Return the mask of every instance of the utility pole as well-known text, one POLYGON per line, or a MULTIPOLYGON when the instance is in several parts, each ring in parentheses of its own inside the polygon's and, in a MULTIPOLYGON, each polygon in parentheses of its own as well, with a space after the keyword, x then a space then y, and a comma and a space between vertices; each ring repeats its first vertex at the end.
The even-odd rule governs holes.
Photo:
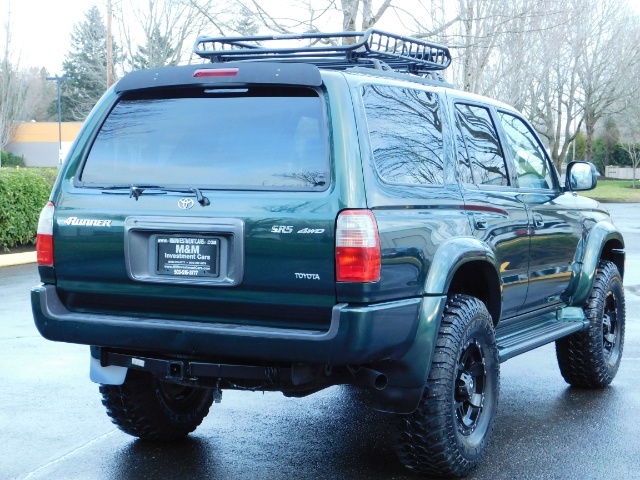
POLYGON ((112 0, 107 0, 107 35, 106 39, 107 45, 107 80, 107 89, 111 87, 114 83, 113 76, 113 53, 112 30, 112 0))
POLYGON ((59 147, 58 166, 60 167, 62 164, 62 146, 61 137, 62 139, 61 130, 61 83, 70 77, 64 76, 59 77, 57 74, 53 77, 46 77, 46 80, 51 81, 56 81, 57 85, 57 94, 58 112, 59 134, 59 147))

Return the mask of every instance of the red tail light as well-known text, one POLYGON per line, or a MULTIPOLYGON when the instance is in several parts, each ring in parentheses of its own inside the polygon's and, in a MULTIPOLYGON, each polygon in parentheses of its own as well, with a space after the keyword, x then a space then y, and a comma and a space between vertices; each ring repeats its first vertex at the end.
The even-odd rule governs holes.
POLYGON ((37 249, 37 261, 40 266, 54 266, 53 255, 53 221, 55 208, 53 202, 48 202, 41 212, 39 219, 37 231, 37 241, 36 245, 37 249))
POLYGON ((337 221, 336 236, 336 281, 343 282, 374 282, 380 280, 381 257, 379 236, 376 222, 371 210, 345 210, 339 214, 337 221))

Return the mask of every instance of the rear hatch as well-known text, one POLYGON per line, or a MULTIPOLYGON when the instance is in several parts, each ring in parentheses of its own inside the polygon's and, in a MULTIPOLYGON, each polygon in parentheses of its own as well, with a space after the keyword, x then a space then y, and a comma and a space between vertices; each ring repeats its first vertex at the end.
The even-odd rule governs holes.
POLYGON ((321 87, 258 86, 213 88, 195 86, 125 91, 107 116, 81 160, 72 182, 64 182, 55 200, 54 254, 58 293, 70 310, 135 316, 315 329, 328 328, 335 300, 334 227, 340 206, 332 187, 327 105, 321 87))

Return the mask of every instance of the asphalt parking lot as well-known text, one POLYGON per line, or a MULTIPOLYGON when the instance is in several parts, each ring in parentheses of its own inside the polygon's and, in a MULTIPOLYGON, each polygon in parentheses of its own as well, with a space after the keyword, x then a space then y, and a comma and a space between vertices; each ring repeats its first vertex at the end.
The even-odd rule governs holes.
MULTIPOLYGON (((200 428, 186 441, 168 446, 138 441, 117 430, 110 422, 101 404, 97 386, 88 380, 88 347, 49 342, 40 337, 32 322, 28 291, 38 280, 35 264, 0 268, 0 479, 168 479, 172 478, 209 479, 395 479, 418 478, 406 472, 396 460, 387 437, 388 416, 368 410, 363 394, 345 387, 335 387, 303 399, 288 399, 277 393, 252 393, 224 391, 221 404, 215 404, 200 428)), ((494 437, 483 463, 470 478, 481 479, 547 478, 552 479, 640 479, 640 314, 640 224, 637 220, 638 205, 610 205, 611 214, 626 238, 627 256, 625 283, 627 302, 627 326, 624 356, 618 375, 610 387, 599 391, 572 389, 565 384, 557 368, 553 344, 523 355, 501 365, 500 405, 494 437)))

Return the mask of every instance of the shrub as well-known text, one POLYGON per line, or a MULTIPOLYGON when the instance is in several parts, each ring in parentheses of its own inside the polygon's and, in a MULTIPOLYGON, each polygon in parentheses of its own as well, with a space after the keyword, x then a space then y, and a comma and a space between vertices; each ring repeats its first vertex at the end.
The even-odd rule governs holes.
POLYGON ((0 172, 0 248, 6 250, 17 245, 35 242, 38 220, 40 212, 48 200, 52 187, 51 172, 46 171, 52 169, 32 169, 22 168, 18 169, 2 168, 0 172))
POLYGON ((0 153, 1 167, 24 167, 24 160, 21 156, 8 152, 2 151, 0 153))

